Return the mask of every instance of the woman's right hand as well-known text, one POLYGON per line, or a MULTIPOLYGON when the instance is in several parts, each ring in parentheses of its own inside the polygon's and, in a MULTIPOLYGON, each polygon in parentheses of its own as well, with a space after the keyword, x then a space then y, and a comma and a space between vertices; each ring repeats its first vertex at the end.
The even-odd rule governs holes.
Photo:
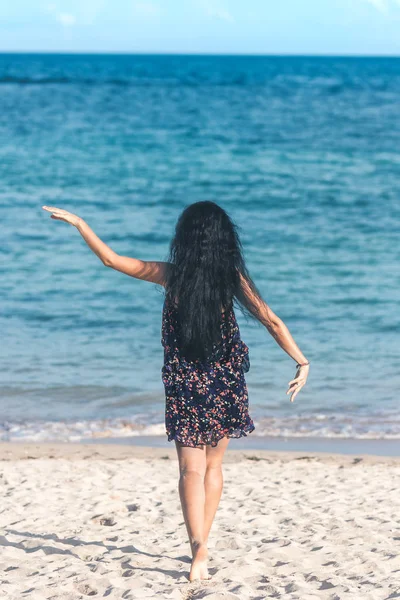
POLYGON ((298 367, 295 378, 288 382, 289 388, 286 394, 291 394, 290 401, 293 402, 295 398, 298 393, 306 383, 309 371, 309 365, 305 365, 298 367))

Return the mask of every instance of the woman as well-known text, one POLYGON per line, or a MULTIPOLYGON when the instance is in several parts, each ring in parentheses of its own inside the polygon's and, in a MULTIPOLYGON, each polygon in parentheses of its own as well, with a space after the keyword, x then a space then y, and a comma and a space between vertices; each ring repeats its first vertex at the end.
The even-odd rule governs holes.
POLYGON ((179 463, 179 494, 193 558, 188 579, 208 579, 207 560, 207 541, 220 499, 223 485, 222 464, 223 456, 230 439, 251 433, 256 428, 248 412, 248 397, 244 373, 250 368, 248 348, 241 338, 233 307, 235 300, 243 311, 259 320, 287 354, 297 362, 297 371, 286 392, 292 402, 307 380, 309 364, 285 325, 263 300, 247 270, 236 226, 225 211, 214 202, 204 201, 192 204, 184 209, 177 222, 167 261, 145 261, 119 255, 99 239, 83 219, 60 208, 43 206, 44 210, 52 213, 51 218, 64 221, 76 227, 88 245, 104 264, 133 277, 162 285, 165 289, 161 340, 164 347, 164 360, 162 375, 166 398, 165 421, 168 440, 175 441, 179 463))

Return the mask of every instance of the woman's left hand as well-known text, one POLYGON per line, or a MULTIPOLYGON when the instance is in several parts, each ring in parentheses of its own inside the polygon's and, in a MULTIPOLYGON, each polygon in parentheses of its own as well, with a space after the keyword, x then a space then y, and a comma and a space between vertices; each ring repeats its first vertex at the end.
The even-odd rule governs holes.
POLYGON ((309 371, 309 365, 303 365, 298 368, 296 373, 296 377, 288 383, 289 388, 286 394, 291 394, 290 401, 293 402, 295 398, 298 393, 306 383, 309 371))
POLYGON ((43 209, 47 211, 52 213, 50 218, 54 219, 64 221, 76 227, 80 220, 80 217, 65 210, 59 208, 48 206, 42 206, 43 209))

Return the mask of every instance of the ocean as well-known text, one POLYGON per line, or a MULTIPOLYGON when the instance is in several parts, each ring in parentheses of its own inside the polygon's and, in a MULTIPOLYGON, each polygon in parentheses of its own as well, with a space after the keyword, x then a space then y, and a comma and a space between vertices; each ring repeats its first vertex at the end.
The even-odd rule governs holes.
POLYGON ((235 310, 242 337, 250 349, 251 370, 246 374, 251 415, 257 428, 250 436, 384 439, 400 439, 399 387, 400 383, 399 241, 400 193, 400 59, 392 58, 1 54, 0 59, 0 135, 1 301, 0 440, 72 441, 143 436, 165 436, 161 333, 162 288, 104 267, 72 226, 52 219, 40 206, 58 206, 81 216, 104 242, 118 253, 147 260, 165 260, 177 218, 186 204, 211 199, 225 208, 238 225, 249 270, 268 304, 283 320, 311 364, 309 380, 292 405, 286 393, 288 381, 295 376, 295 364, 261 325, 235 310))

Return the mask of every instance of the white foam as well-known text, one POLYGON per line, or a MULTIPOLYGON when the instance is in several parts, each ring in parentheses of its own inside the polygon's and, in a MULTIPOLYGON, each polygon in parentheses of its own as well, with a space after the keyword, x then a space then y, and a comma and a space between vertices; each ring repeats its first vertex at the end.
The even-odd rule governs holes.
MULTIPOLYGON (((311 414, 307 415, 284 417, 262 417, 254 420, 256 428, 250 435, 264 437, 293 437, 300 438, 305 437, 355 439, 400 439, 400 418, 396 415, 363 416, 311 414)), ((137 417, 126 419, 83 420, 72 422, 59 421, 57 422, 31 421, 16 423, 5 423, 0 429, 0 441, 24 441, 37 442, 44 441, 77 442, 87 439, 124 438, 140 436, 166 436, 164 422, 149 423, 141 422, 137 417)), ((142 413, 141 420, 146 417, 142 413)))

